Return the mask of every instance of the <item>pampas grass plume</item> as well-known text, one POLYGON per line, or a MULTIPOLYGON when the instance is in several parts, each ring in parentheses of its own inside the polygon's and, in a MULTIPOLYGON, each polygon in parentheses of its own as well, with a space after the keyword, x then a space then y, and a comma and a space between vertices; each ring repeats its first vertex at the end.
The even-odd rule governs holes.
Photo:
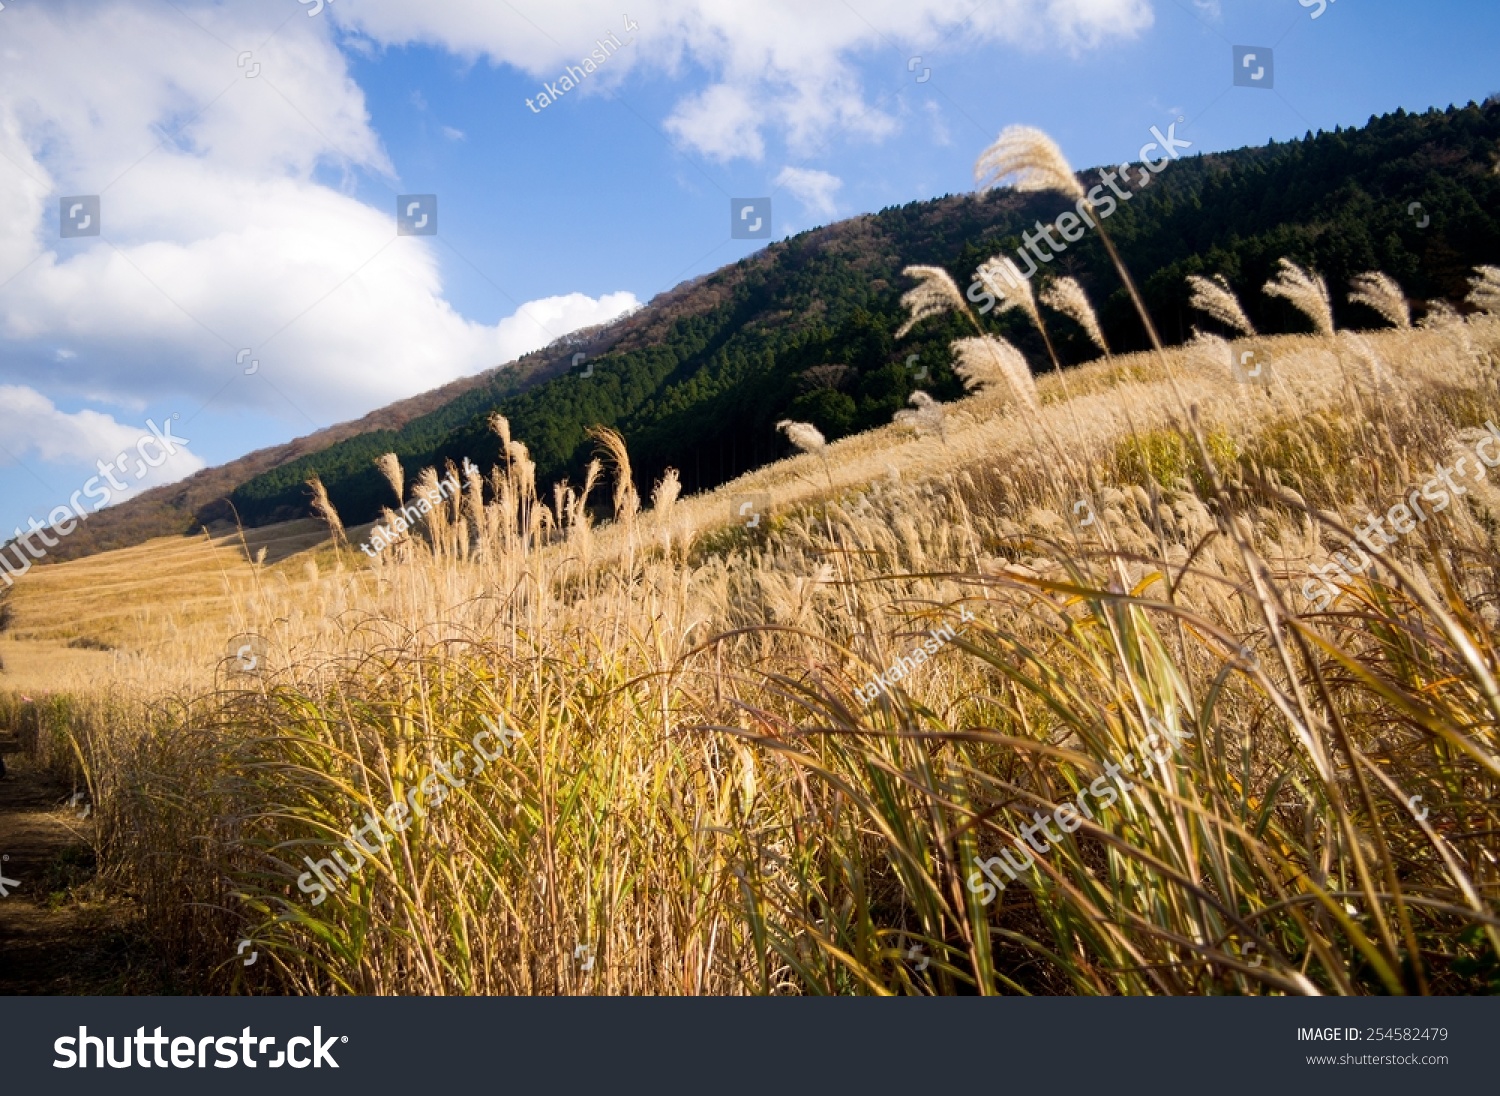
POLYGON ((669 515, 681 492, 681 483, 678 469, 668 467, 652 492, 652 509, 654 514, 664 518, 669 515))
POLYGON ((312 506, 313 512, 327 524, 336 544, 347 544, 344 526, 328 495, 327 491, 320 478, 315 475, 305 482, 313 492, 312 506))
POLYGON ((1380 272, 1368 272, 1355 276, 1350 283, 1354 291, 1347 299, 1352 303, 1364 304, 1378 313, 1397 328, 1409 329, 1411 325, 1410 308, 1403 290, 1394 279, 1380 272))
POLYGON ((602 445, 610 461, 615 467, 615 482, 613 502, 617 520, 629 520, 640 510, 640 500, 633 483, 633 474, 626 444, 622 436, 616 431, 604 426, 596 426, 588 429, 588 434, 602 445))
POLYGON ((790 420, 781 420, 777 425, 777 430, 785 433, 793 445, 802 452, 821 454, 827 444, 824 436, 814 425, 790 420))
POLYGON ((1476 309, 1491 315, 1500 315, 1500 268, 1492 266, 1480 266, 1475 268, 1475 277, 1470 279, 1471 291, 1467 299, 1476 309))
POLYGON ((1287 258, 1281 258, 1278 276, 1264 285, 1264 292, 1270 296, 1284 298, 1312 320, 1319 334, 1331 337, 1335 331, 1330 299, 1326 284, 1322 277, 1301 268, 1287 258))
POLYGON ((976 270, 976 277, 997 298, 997 315, 1013 307, 1019 307, 1035 325, 1041 326, 1040 314, 1030 280, 1023 276, 1014 260, 1008 256, 997 256, 987 261, 976 270))
POLYGON ((1100 325, 1086 293, 1078 282, 1072 277, 1062 277, 1052 282, 1041 296, 1041 301, 1054 310, 1068 316, 1081 326, 1093 344, 1107 355, 1108 347, 1100 325))
POLYGON ((944 433, 944 423, 945 413, 942 405, 925 391, 917 390, 910 395, 909 402, 913 409, 903 409, 896 412, 892 420, 894 424, 918 433, 931 432, 944 433))
POLYGON ((1244 335, 1254 336, 1255 329, 1245 314, 1236 295, 1222 275, 1214 275, 1212 279, 1191 275, 1186 279, 1192 291, 1190 306, 1244 335))
POLYGON ((947 271, 940 267, 914 265, 904 269, 903 274, 918 279, 919 284, 902 296, 901 303, 910 311, 910 319, 896 332, 896 338, 902 338, 924 319, 950 311, 963 311, 967 307, 958 288, 947 271))
POLYGON ((1033 127, 1011 125, 1001 132, 996 141, 983 151, 975 165, 975 179, 981 192, 1004 184, 1008 179, 1013 189, 1023 192, 1055 190, 1075 200, 1086 199, 1085 192, 1059 148, 1047 134, 1033 127))
POLYGON ((388 453, 376 458, 374 463, 391 487, 396 497, 396 501, 399 506, 404 501, 404 477, 403 470, 398 457, 393 453, 388 453))
POLYGON ((956 340, 951 346, 957 359, 955 369, 970 391, 988 387, 1005 386, 1025 405, 1034 411, 1040 406, 1034 378, 1022 354, 1008 341, 992 335, 956 340))

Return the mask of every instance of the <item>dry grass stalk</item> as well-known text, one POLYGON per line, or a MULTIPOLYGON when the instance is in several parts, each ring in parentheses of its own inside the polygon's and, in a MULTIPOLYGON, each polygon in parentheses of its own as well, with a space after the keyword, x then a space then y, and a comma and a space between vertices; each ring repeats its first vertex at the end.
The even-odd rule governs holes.
POLYGON ((1330 296, 1325 282, 1321 276, 1308 272, 1286 258, 1279 260, 1279 272, 1277 277, 1266 283, 1262 290, 1269 296, 1284 298, 1311 320, 1320 336, 1332 337, 1335 332, 1330 296))
POLYGON ((393 490, 398 507, 405 501, 404 486, 404 474, 399 458, 393 453, 388 453, 376 458, 374 463, 393 490))
POLYGON ((1471 290, 1467 301, 1476 309, 1490 315, 1500 316, 1500 267, 1484 265, 1475 268, 1475 274, 1470 280, 1471 290))
POLYGON ((1011 256, 994 256, 976 269, 976 277, 997 300, 996 314, 1001 314, 1013 307, 1019 307, 1039 330, 1042 322, 1030 279, 1024 277, 1011 256))
POLYGON ((633 474, 627 448, 624 439, 617 431, 601 426, 595 426, 588 431, 589 436, 601 444, 615 471, 613 499, 616 521, 631 522, 640 510, 640 499, 633 482, 633 474))
POLYGON ((1012 126, 1002 131, 997 140, 982 152, 975 165, 976 188, 983 191, 1008 183, 1015 190, 1025 192, 1053 190, 1075 200, 1086 200, 1085 192, 1061 151, 1048 135, 1034 127, 1012 126))
POLYGON ((1032 412, 1040 408, 1035 379, 1022 354, 1011 343, 997 336, 980 336, 957 340, 951 345, 956 358, 954 369, 970 391, 1001 387, 1032 412))
POLYGON ((343 524, 329 497, 326 489, 319 477, 313 476, 306 482, 312 493, 311 507, 315 515, 326 523, 336 544, 344 546, 348 543, 343 524))
POLYGON ((814 425, 790 420, 781 420, 777 425, 777 430, 785 433, 791 443, 801 452, 812 454, 822 454, 828 445, 823 434, 814 425))
POLYGON ((1377 312, 1395 327, 1402 329, 1410 329, 1412 325, 1409 303, 1404 292, 1394 279, 1380 272, 1366 272, 1351 279, 1351 287, 1355 290, 1347 297, 1351 303, 1363 304, 1377 312))
POLYGON ((918 279, 918 285, 901 296, 902 305, 909 310, 909 320, 896 331, 896 338, 903 338, 922 320, 951 311, 967 314, 969 310, 958 288, 947 271, 939 267, 925 266, 909 266, 902 271, 904 275, 918 279))
POLYGON ((1203 312, 1224 325, 1246 336, 1255 336, 1255 329, 1245 314, 1237 297, 1223 275, 1214 275, 1212 279, 1191 275, 1186 279, 1192 291, 1190 306, 1203 312))
POLYGON ((1084 331, 1090 340, 1099 350, 1107 355, 1109 349, 1095 312, 1082 286, 1073 277, 1062 277, 1053 281, 1041 295, 1041 301, 1049 307, 1073 319, 1084 331))
POLYGON ((944 406, 927 393, 919 390, 911 393, 908 401, 913 408, 898 410, 893 417, 894 424, 918 433, 937 433, 946 442, 944 406))

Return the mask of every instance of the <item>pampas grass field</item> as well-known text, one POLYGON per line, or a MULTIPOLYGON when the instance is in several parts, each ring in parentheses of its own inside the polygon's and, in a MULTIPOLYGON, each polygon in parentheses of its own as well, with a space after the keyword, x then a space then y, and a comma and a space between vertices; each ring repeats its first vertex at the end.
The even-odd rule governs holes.
MULTIPOLYGON (((1479 478, 1323 599, 1309 592, 1309 572, 1500 421, 1500 273, 1480 271, 1468 315, 1415 303, 1376 271, 1350 288, 1392 324, 1376 331, 1336 331, 1322 279, 1289 261, 1268 288, 1306 313, 1312 334, 1255 335, 1227 282, 1199 279, 1192 288, 1208 332, 1182 347, 1099 359, 1040 375, 969 310, 947 271, 915 267, 911 323, 962 310, 975 328, 953 351, 973 394, 951 405, 918 400, 889 427, 829 443, 807 424, 782 424, 800 452, 711 493, 681 498, 675 478, 637 489, 624 440, 605 429, 586 479, 540 498, 526 444, 497 416, 502 465, 388 473, 393 515, 455 472, 465 488, 372 561, 324 501, 330 537, 274 561, 233 537, 182 543, 199 597, 132 601, 109 618, 115 652, 0 691, 0 715, 40 764, 85 782, 97 807, 97 852, 109 885, 132 902, 179 990, 301 994, 1473 994, 1500 990, 1500 649, 1500 487, 1479 478), (985 905, 983 863, 1128 757, 1154 757, 1129 794, 1081 819, 985 905), (464 781, 428 777, 500 721, 517 735, 500 758, 464 781), (855 693, 965 613, 972 620, 871 703, 855 693), (346 840, 351 827, 403 800, 425 809, 371 851, 346 840), (298 878, 335 850, 361 867, 317 904, 298 878), (264 663, 245 673, 225 647, 240 633, 265 638, 264 663), (1269 365, 1264 384, 1235 381, 1245 351, 1269 365), (751 525, 735 500, 765 494, 771 508, 751 525), (253 939, 262 959, 247 970, 235 956, 238 940, 253 939)), ((39 570, 16 588, 13 633, 34 636, 57 596, 84 598, 117 553, 39 570)), ((1066 190, 1072 174, 1038 134, 1010 133, 981 159, 984 181, 1066 190)), ((997 264, 986 279, 1037 325, 1094 322, 1081 286, 1017 287, 997 264)), ((130 573, 171 578, 161 544, 130 550, 130 573)))

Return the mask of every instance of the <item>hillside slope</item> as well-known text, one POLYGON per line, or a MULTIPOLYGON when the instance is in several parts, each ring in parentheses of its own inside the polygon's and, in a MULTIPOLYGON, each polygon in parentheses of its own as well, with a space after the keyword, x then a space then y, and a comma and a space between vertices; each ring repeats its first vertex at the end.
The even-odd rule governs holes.
MULTIPOLYGON (((469 457, 484 468, 500 456, 488 417, 499 410, 529 446, 543 487, 566 475, 577 479, 593 448, 585 430, 602 422, 625 434, 641 489, 674 465, 687 492, 704 491, 788 452, 773 424, 785 416, 813 422, 833 439, 888 421, 918 387, 944 400, 960 395, 946 346, 958 328, 934 322, 897 346, 905 265, 944 265, 964 287, 980 261, 1019 247, 1022 233, 1066 208, 1057 196, 1004 193, 917 202, 807 232, 665 294, 617 324, 570 338, 517 363, 392 406, 360 420, 212 469, 98 515, 66 543, 76 556, 237 516, 250 527, 306 515, 308 477, 318 474, 347 523, 370 521, 391 495, 371 462, 385 451, 399 454, 409 480, 420 468, 469 457), (571 368, 578 352, 587 355, 587 367, 571 368)), ((1462 300, 1468 268, 1500 252, 1500 105, 1375 118, 1359 129, 1307 135, 1304 140, 1177 160, 1110 217, 1109 228, 1132 267, 1155 272, 1142 288, 1164 337, 1180 341, 1191 334, 1184 274, 1223 272, 1251 303, 1251 319, 1264 329, 1285 330, 1301 323, 1287 305, 1254 294, 1283 255, 1322 270, 1334 288, 1341 322, 1370 323, 1338 290, 1354 274, 1376 268, 1394 275, 1415 298, 1462 300)), ((1094 233, 1085 235, 1038 276, 1073 275, 1093 295, 1112 346, 1139 350, 1145 337, 1094 233)), ((1059 319, 1057 345, 1064 361, 1079 362, 1095 354, 1080 332, 1059 319)), ((1047 360, 1035 335, 1012 315, 997 325, 1035 361, 1047 360)))
MULTIPOLYGON (((900 272, 909 264, 942 265, 965 287, 978 263, 1021 244, 1021 235, 1070 207, 1056 195, 1005 192, 918 202, 800 234, 705 278, 671 310, 653 310, 642 325, 643 340, 621 342, 584 369, 494 402, 536 461, 543 490, 561 476, 579 477, 594 448, 585 431, 599 422, 623 432, 643 491, 669 466, 678 467, 686 492, 704 491, 789 452, 773 425, 786 417, 812 422, 833 439, 888 421, 918 387, 946 400, 962 391, 949 367, 948 341, 959 328, 933 323, 898 345, 892 336, 904 319, 898 298, 912 284, 900 272)), ((1117 209, 1108 225, 1130 264, 1154 273, 1143 289, 1165 337, 1178 341, 1191 335, 1185 274, 1221 272, 1253 303, 1252 318, 1262 329, 1297 330, 1303 323, 1288 306, 1257 294, 1283 255, 1321 270, 1337 291, 1355 274, 1378 268, 1397 278, 1415 298, 1462 300, 1470 267, 1500 252, 1500 175, 1495 174, 1500 105, 1415 115, 1400 113, 1296 142, 1175 160, 1117 209)), ((447 433, 419 423, 388 437, 360 437, 262 476, 235 491, 234 502, 248 522, 281 519, 305 512, 308 475, 319 474, 346 521, 370 521, 391 496, 371 461, 388 450, 401 456, 408 478, 424 466, 470 458, 483 468, 499 458, 498 441, 487 425, 490 408, 477 409, 466 424, 447 433)), ((1094 233, 1086 233, 1037 276, 1042 283, 1065 272, 1079 279, 1097 302, 1110 344, 1121 349, 1144 349, 1146 338, 1094 233)), ((1011 314, 999 326, 1034 361, 1047 361, 1041 345, 1020 316, 1011 314)), ((1081 332, 1059 321, 1061 357, 1071 363, 1095 356, 1081 332)), ((1338 320, 1363 326, 1379 319, 1340 304, 1338 320)))

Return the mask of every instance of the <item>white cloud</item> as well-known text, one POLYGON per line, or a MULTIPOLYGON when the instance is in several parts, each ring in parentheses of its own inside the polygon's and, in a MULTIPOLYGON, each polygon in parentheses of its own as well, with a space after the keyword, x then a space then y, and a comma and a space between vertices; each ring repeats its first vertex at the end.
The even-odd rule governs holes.
POLYGON ((834 220, 838 216, 833 194, 844 184, 840 178, 826 171, 787 166, 783 168, 774 181, 775 186, 784 188, 799 200, 807 212, 826 221, 834 220))
POLYGON ((607 322, 641 306, 631 292, 621 291, 594 299, 578 292, 529 302, 511 316, 500 322, 495 332, 496 362, 508 361, 546 345, 556 338, 556 332, 567 332, 607 322))
POLYGON ((121 0, 6 6, 0 49, 0 271, 0 340, 7 379, 126 407, 168 396, 287 414, 286 400, 318 424, 335 421, 506 361, 582 325, 601 322, 636 303, 628 293, 592 299, 576 294, 534 302, 495 327, 470 322, 447 304, 433 240, 394 236, 394 206, 377 210, 321 179, 360 168, 399 186, 326 18, 286 20, 280 10, 245 4, 143 5, 121 0), (103 236, 57 240, 57 195, 100 194, 103 236), (261 364, 249 376, 236 358, 243 347, 261 364), (59 344, 74 355, 58 370, 59 344))
POLYGON ((745 90, 718 83, 681 102, 664 124, 667 131, 697 150, 721 162, 741 157, 758 161, 764 156, 764 142, 760 130, 762 118, 745 90))
POLYGON ((947 147, 952 145, 953 141, 951 132, 943 115, 942 109, 936 101, 929 99, 924 104, 924 110, 927 116, 924 125, 928 130, 934 144, 940 147, 947 147))
POLYGON ((444 125, 440 128, 442 133, 449 141, 463 141, 467 138, 464 132, 451 126, 444 125))
MULTIPOLYGON (((118 466, 118 480, 125 483, 127 490, 112 493, 115 503, 147 489, 182 479, 207 466, 203 460, 182 446, 155 469, 148 469, 136 456, 138 443, 144 438, 154 436, 144 419, 140 424, 122 424, 109 415, 88 409, 70 413, 59 410, 50 400, 32 388, 0 384, 0 432, 8 457, 0 453, 0 463, 34 457, 46 463, 93 466, 98 461, 114 461, 120 453, 126 453, 129 459, 118 466)), ((157 421, 156 425, 178 439, 184 432, 178 422, 157 421)), ((59 485, 62 496, 56 500, 60 506, 80 484, 59 485)), ((147 445, 147 455, 152 459, 161 459, 157 447, 147 445)))
MULTIPOLYGON (((640 29, 600 70, 599 86, 618 85, 637 66, 655 67, 677 77, 687 72, 708 74, 707 87, 687 94, 670 112, 665 127, 688 147, 718 160, 763 158, 768 130, 783 133, 794 155, 811 155, 834 129, 870 140, 894 132, 897 120, 868 101, 852 63, 859 57, 889 53, 893 43, 919 51, 944 41, 946 47, 996 45, 1075 52, 1138 34, 1152 23, 1151 0, 989 0, 977 5, 940 0, 860 0, 857 11, 849 5, 801 0, 660 0, 650 14, 634 13, 640 29)), ((626 35, 616 0, 570 0, 568 4, 533 5, 524 19, 514 6, 486 0, 447 0, 440 4, 416 4, 406 0, 361 0, 334 8, 338 22, 379 45, 435 44, 465 58, 513 65, 543 80, 588 53, 601 37, 626 35)))

